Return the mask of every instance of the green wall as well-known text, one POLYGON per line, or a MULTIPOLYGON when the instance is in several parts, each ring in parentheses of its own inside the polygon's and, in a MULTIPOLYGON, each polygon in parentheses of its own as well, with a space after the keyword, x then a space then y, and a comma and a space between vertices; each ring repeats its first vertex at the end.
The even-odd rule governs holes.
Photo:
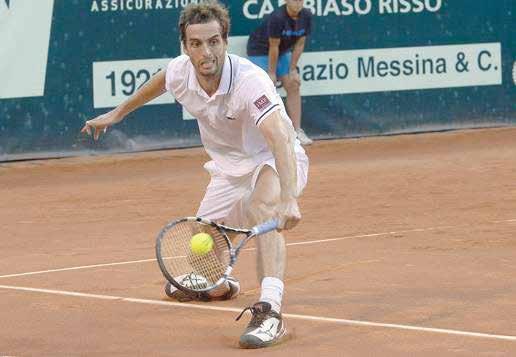
MULTIPOLYGON (((300 63, 304 112, 303 127, 314 138, 330 138, 516 124, 514 67, 515 55, 514 4, 512 0, 356 0, 306 0, 304 5, 314 12, 314 30, 300 63)), ((116 106, 180 51, 177 29, 178 14, 188 0, 37 0, 0 1, 0 78, 3 84, 0 94, 0 161, 30 158, 78 155, 111 151, 136 151, 158 148, 200 145, 197 125, 168 94, 132 114, 130 118, 111 130, 100 142, 94 143, 78 134, 84 121, 116 106)), ((226 1, 232 15, 231 50, 236 53, 243 53, 246 37, 266 13, 278 7, 279 1, 226 1)))

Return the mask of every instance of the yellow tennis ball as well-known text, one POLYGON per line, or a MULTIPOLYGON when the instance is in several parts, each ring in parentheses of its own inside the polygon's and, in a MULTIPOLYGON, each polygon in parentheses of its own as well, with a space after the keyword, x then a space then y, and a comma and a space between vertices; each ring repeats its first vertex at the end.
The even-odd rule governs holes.
POLYGON ((205 233, 198 233, 194 235, 193 235, 190 241, 190 244, 191 250, 194 254, 199 255, 204 255, 210 252, 213 248, 214 243, 212 238, 209 234, 205 233))

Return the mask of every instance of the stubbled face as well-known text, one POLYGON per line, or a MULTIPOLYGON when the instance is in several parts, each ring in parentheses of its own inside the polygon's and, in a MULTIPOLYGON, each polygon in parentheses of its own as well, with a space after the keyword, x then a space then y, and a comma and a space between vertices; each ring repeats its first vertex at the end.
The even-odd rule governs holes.
POLYGON ((288 0, 284 1, 286 2, 287 9, 290 14, 293 15, 297 16, 299 13, 303 8, 304 4, 304 0, 288 0))
POLYGON ((185 30, 186 39, 184 51, 189 57, 198 75, 208 79, 212 78, 217 79, 221 75, 227 47, 227 42, 222 38, 221 25, 215 20, 207 23, 190 25, 185 30))

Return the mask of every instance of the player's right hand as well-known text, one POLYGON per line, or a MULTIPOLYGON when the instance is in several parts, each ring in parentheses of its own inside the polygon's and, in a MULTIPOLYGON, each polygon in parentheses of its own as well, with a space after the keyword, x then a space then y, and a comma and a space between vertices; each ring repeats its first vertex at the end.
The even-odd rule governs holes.
POLYGON ((93 136, 94 140, 98 140, 101 134, 106 132, 108 127, 113 125, 119 122, 123 118, 121 118, 114 112, 112 111, 101 115, 91 120, 86 121, 85 126, 81 129, 81 133, 85 133, 88 135, 93 136))
POLYGON ((284 229, 287 230, 294 228, 298 224, 301 219, 301 215, 297 201, 295 198, 291 198, 282 202, 281 202, 277 211, 277 215, 279 220, 278 229, 280 231, 284 229))

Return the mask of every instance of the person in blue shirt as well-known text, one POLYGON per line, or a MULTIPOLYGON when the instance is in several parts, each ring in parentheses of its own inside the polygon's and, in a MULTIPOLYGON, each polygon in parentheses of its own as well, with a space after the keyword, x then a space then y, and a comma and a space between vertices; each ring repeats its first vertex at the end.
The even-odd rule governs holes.
POLYGON ((285 4, 266 17, 250 36, 247 45, 247 55, 251 61, 266 71, 277 86, 283 85, 287 93, 286 107, 301 144, 309 145, 313 142, 305 133, 301 127, 301 99, 300 90, 301 80, 296 67, 305 46, 306 37, 311 34, 312 22, 312 13, 304 7, 304 0, 286 0, 285 4))

